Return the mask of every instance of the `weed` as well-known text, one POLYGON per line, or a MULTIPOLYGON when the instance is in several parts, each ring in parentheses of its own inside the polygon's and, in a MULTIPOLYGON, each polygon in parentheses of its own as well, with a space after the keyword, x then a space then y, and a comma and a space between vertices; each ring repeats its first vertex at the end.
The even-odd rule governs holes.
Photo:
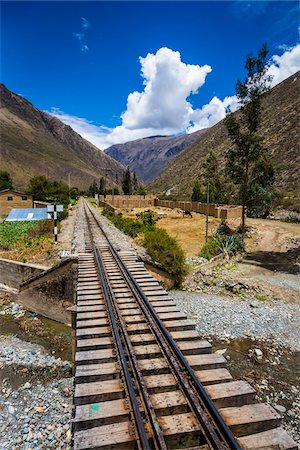
POLYGON ((263 294, 256 293, 255 296, 255 298, 259 301, 263 302, 267 300, 267 296, 263 294))

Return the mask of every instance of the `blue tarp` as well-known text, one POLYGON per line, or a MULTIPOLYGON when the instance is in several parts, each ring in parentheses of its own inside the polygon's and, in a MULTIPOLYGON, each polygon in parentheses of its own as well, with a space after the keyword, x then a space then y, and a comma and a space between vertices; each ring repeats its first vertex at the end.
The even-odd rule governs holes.
POLYGON ((6 217, 6 221, 20 221, 41 220, 50 219, 51 217, 49 213, 47 212, 47 208, 15 208, 17 209, 12 209, 7 218, 6 217))

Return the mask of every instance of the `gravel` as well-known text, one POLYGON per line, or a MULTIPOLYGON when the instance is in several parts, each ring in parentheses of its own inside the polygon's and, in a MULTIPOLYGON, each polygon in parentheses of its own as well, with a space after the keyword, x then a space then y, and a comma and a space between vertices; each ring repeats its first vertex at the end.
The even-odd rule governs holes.
POLYGON ((70 370, 71 363, 67 361, 62 361, 61 358, 56 358, 52 356, 42 347, 38 345, 23 341, 16 337, 12 336, 0 336, 0 364, 10 365, 15 364, 28 367, 31 366, 40 367, 65 368, 66 371, 70 370))
POLYGON ((257 338, 270 339, 276 343, 291 346, 300 351, 300 338, 299 325, 300 305, 288 304, 279 301, 267 302, 261 302, 255 299, 244 300, 224 298, 220 296, 198 293, 193 293, 182 291, 172 291, 171 294, 179 308, 186 313, 189 318, 195 321, 198 332, 203 336, 208 336, 215 335, 221 338, 253 337, 257 338))
POLYGON ((72 401, 73 379, 66 376, 70 373, 71 364, 67 361, 63 361, 50 355, 45 349, 38 345, 23 341, 13 336, 0 336, 0 373, 1 377, 0 398, 0 449, 19 450, 40 450, 53 449, 67 450, 71 449, 71 434, 70 425, 72 417, 72 401), (43 368, 51 379, 54 370, 59 373, 61 378, 42 383, 39 379, 30 379, 32 372, 43 368), (3 378, 3 374, 10 374, 3 378))

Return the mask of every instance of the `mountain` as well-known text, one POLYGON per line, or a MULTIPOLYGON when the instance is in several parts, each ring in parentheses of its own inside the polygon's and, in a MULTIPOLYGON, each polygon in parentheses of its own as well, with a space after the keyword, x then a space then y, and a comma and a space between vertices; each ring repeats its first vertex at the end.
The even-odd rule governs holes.
POLYGON ((110 185, 109 178, 115 181, 116 173, 121 181, 124 171, 123 166, 76 133, 70 126, 66 125, 56 118, 35 108, 29 101, 7 89, 4 85, 0 83, 0 111, 1 133, 0 148, 1 170, 7 170, 12 176, 15 188, 24 189, 32 175, 45 175, 54 180, 61 180, 67 182, 70 173, 71 185, 85 190, 94 180, 98 181, 100 177, 105 175, 106 168, 108 175, 108 186, 110 185))
POLYGON ((131 169, 135 171, 138 176, 145 184, 157 177, 171 159, 176 155, 181 152, 187 147, 197 140, 206 130, 202 130, 194 133, 177 136, 154 136, 136 140, 122 144, 113 145, 105 150, 105 153, 121 163, 125 166, 129 165, 131 169))
MULTIPOLYGON (((300 172, 300 153, 299 149, 300 135, 300 116, 299 112, 300 84, 300 73, 299 71, 273 88, 263 98, 263 108, 262 125, 260 133, 264 140, 264 144, 273 162, 276 178, 275 186, 283 196, 282 204, 286 207, 300 208, 299 178, 300 172)), ((197 177, 201 178, 203 171, 203 164, 209 150, 213 150, 219 160, 221 170, 225 163, 225 153, 232 144, 228 136, 226 128, 222 120, 203 134, 197 141, 171 160, 162 173, 148 186, 152 192, 166 193, 184 199, 190 198, 192 190, 193 179, 197 177)), ((239 114, 238 110, 235 114, 239 114)))

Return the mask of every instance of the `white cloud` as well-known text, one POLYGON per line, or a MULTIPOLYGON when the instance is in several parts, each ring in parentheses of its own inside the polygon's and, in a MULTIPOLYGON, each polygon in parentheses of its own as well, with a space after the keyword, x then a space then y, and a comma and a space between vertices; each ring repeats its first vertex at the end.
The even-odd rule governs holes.
MULTIPOLYGON (((213 70, 207 65, 202 66, 186 64, 181 61, 180 53, 167 48, 161 48, 154 54, 149 53, 145 58, 140 57, 141 69, 141 74, 143 78, 144 90, 140 92, 133 92, 128 95, 126 111, 121 114, 122 124, 112 129, 104 126, 98 126, 86 119, 72 116, 65 113, 54 107, 50 113, 69 125, 82 136, 102 150, 114 144, 121 143, 153 135, 169 135, 184 132, 189 133, 212 126, 224 118, 228 107, 234 112, 239 106, 236 96, 228 96, 222 100, 215 96, 209 103, 198 109, 194 109, 187 99, 191 94, 196 94, 204 83, 207 75, 213 70)), ((281 56, 275 55, 271 58, 269 72, 273 76, 272 87, 300 69, 300 44, 286 50, 281 56)))
POLYGON ((271 64, 268 73, 273 76, 272 87, 276 85, 291 75, 295 73, 300 70, 300 44, 299 44, 291 48, 288 48, 281 56, 275 55, 271 58, 271 64))
POLYGON ((80 46, 80 50, 83 52, 87 52, 89 49, 85 42, 85 35, 86 31, 91 25, 88 21, 88 20, 83 17, 81 17, 81 32, 77 33, 73 32, 73 34, 77 39, 79 42, 80 46))
POLYGON ((56 117, 66 124, 72 127, 72 129, 82 136, 84 138, 92 143, 100 149, 104 149, 111 145, 109 140, 109 142, 105 141, 112 131, 113 130, 109 128, 104 126, 98 126, 84 118, 81 118, 67 114, 62 111, 58 108, 52 108, 51 111, 46 111, 47 113, 56 117))

